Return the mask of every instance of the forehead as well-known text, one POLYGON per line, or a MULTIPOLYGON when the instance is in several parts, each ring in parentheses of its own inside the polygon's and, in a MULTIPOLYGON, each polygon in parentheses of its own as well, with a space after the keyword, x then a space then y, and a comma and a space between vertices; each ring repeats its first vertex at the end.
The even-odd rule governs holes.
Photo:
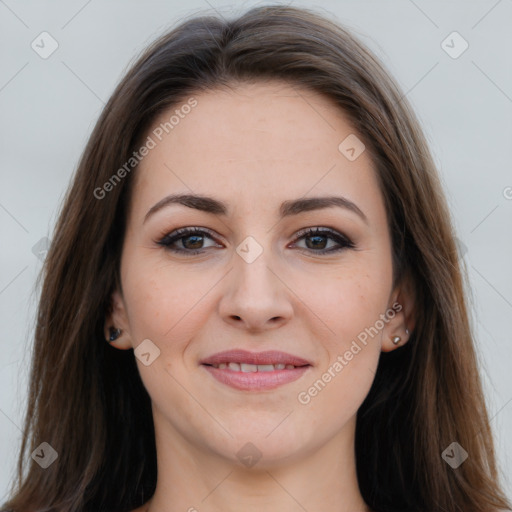
POLYGON ((372 161, 366 150, 352 162, 340 151, 339 144, 348 137, 358 136, 343 112, 332 100, 312 91, 282 82, 239 83, 231 87, 192 94, 160 115, 154 122, 147 135, 153 140, 154 146, 144 158, 136 171, 135 202, 150 205, 169 193, 185 193, 192 192, 215 195, 230 205, 233 201, 243 201, 255 208, 268 203, 312 194, 340 192, 355 201, 372 202, 377 207, 382 205, 372 161))
POLYGON ((266 160, 280 158, 293 159, 317 157, 318 149, 331 154, 337 154, 339 137, 354 132, 344 114, 331 99, 317 93, 283 82, 240 83, 226 88, 216 89, 191 95, 198 104, 187 114, 173 115, 184 111, 188 99, 184 99, 154 120, 151 132, 158 139, 160 134, 164 143, 178 147, 185 142, 187 147, 194 146, 194 153, 186 157, 207 155, 226 160, 235 159, 239 160, 255 158, 266 160))

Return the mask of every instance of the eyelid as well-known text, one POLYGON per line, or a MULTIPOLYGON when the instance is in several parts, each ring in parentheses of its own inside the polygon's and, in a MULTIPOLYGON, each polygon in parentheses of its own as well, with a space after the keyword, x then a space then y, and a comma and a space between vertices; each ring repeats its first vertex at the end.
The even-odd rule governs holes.
POLYGON ((208 235, 211 239, 215 240, 220 237, 216 235, 213 231, 209 229, 204 227, 194 226, 186 226, 188 227, 178 228, 169 232, 167 231, 157 239, 156 243, 165 246, 165 240, 179 240, 182 238, 196 234, 200 235, 204 234, 208 235))
POLYGON ((322 235, 329 234, 333 235, 334 237, 338 237, 342 239, 347 243, 352 243, 351 239, 346 235, 342 232, 334 228, 329 227, 324 225, 325 226, 319 225, 321 226, 314 226, 303 228, 296 232, 294 235, 295 238, 299 238, 305 236, 303 235, 308 235, 313 236, 317 232, 322 235))

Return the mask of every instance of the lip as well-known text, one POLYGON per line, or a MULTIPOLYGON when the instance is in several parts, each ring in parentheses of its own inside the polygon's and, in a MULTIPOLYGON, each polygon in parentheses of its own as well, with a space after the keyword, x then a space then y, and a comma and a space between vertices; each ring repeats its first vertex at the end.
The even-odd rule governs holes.
POLYGON ((238 349, 217 353, 201 361, 201 365, 218 381, 235 389, 247 391, 258 391, 274 389, 280 386, 297 380, 313 367, 309 361, 297 356, 278 351, 268 351, 256 353, 238 349), (235 371, 228 368, 220 369, 211 365, 232 362, 257 365, 276 364, 293 365, 297 368, 259 372, 249 372, 235 371))
POLYGON ((312 366, 311 362, 294 355, 279 351, 252 352, 241 349, 234 349, 214 354, 201 361, 200 364, 207 365, 218 364, 232 362, 261 365, 268 364, 286 364, 300 367, 305 366, 312 366))

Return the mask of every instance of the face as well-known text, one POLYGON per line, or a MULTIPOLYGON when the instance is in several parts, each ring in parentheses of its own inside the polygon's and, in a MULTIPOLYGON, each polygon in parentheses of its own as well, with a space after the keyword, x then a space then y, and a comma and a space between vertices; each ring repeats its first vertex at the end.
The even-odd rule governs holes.
POLYGON ((384 203, 370 155, 350 139, 339 148, 347 136, 358 136, 338 107, 322 96, 280 82, 237 85, 231 90, 218 90, 192 95, 197 103, 192 109, 175 106, 157 119, 148 134, 153 141, 136 174, 121 263, 122 289, 114 294, 114 310, 107 324, 122 328, 123 334, 115 346, 126 349, 143 344, 147 365, 136 357, 139 373, 152 401, 155 426, 176 444, 234 461, 241 460, 240 450, 258 450, 261 465, 293 460, 333 443, 344 444, 353 433, 356 413, 371 387, 381 351, 393 350, 392 336, 399 335, 405 341, 403 299, 392 285, 391 243, 384 203), (168 195, 200 195, 216 202, 170 202, 168 195), (248 352, 246 359, 240 352, 210 360, 215 354, 231 350, 248 352), (161 128, 178 109, 180 113, 167 132, 161 128), (325 206, 311 198, 340 197, 325 206), (258 360, 250 359, 267 351, 280 351, 258 360), (206 360, 222 364, 217 368, 202 363, 206 360), (223 369, 222 362, 235 364, 223 369))

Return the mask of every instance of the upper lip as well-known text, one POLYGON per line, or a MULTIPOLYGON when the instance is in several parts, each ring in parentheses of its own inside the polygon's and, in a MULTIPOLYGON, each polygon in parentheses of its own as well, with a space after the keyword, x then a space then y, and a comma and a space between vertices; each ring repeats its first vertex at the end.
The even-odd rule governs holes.
POLYGON ((217 364, 233 362, 258 365, 281 364, 285 364, 299 366, 312 365, 309 361, 294 355, 279 351, 252 352, 241 349, 235 349, 216 353, 200 361, 201 364, 217 364))

